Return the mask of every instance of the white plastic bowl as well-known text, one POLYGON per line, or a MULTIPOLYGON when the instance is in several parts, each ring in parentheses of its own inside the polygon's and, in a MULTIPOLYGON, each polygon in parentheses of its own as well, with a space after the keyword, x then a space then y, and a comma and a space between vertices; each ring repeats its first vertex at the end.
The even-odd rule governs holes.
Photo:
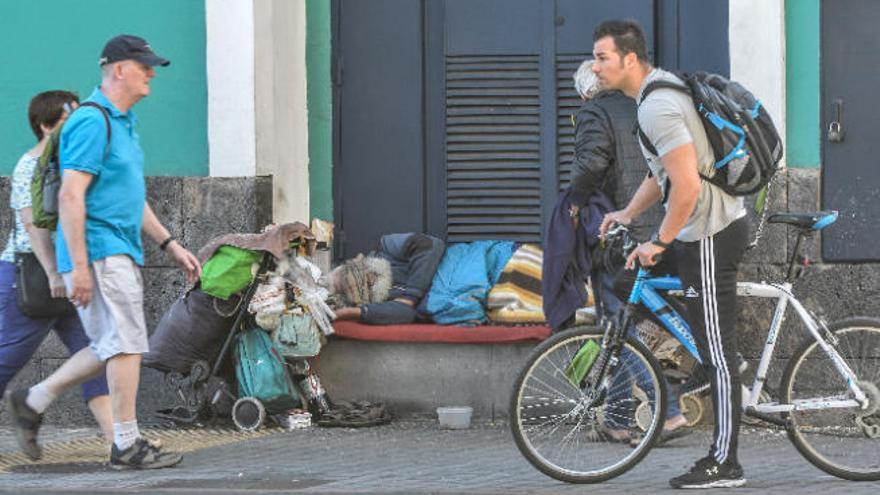
POLYGON ((453 407, 438 407, 437 411, 440 428, 447 429, 469 429, 473 410, 470 406, 455 406, 453 407))

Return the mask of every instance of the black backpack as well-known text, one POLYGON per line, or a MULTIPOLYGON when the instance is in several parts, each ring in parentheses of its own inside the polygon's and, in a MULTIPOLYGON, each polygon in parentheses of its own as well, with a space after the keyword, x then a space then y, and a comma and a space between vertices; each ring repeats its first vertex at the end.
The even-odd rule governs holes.
MULTIPOLYGON (((717 74, 698 72, 691 74, 675 74, 683 81, 684 85, 668 81, 655 81, 648 84, 641 96, 640 103, 655 89, 666 88, 675 89, 689 94, 702 121, 710 144, 714 152, 716 174, 710 178, 700 173, 702 178, 716 185, 729 194, 736 196, 750 195, 762 189, 779 169, 783 151, 782 141, 768 113, 754 95, 741 85, 717 74)), ((637 132, 644 147, 653 154, 657 155, 656 149, 639 126, 637 132)))

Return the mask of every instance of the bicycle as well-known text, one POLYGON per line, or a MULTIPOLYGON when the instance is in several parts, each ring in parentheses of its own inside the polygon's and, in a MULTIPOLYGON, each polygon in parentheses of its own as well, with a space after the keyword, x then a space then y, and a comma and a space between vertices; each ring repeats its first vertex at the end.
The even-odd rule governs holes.
MULTIPOLYGON (((514 384, 510 407, 512 432, 519 450, 534 467, 554 479, 572 483, 597 483, 626 473, 647 455, 661 433, 665 417, 667 394, 659 362, 638 339, 626 333, 639 305, 652 312, 695 359, 701 361, 688 324, 675 308, 669 293, 683 290, 678 276, 652 276, 649 270, 640 267, 628 300, 616 316, 599 327, 579 327, 558 333, 534 348, 514 384), (607 434, 609 422, 640 432, 633 442, 624 443, 607 434)), ((792 444, 811 464, 832 475, 854 481, 880 481, 880 333, 880 318, 855 317, 827 323, 809 310, 792 294, 792 283, 805 273, 806 260, 799 254, 804 240, 837 220, 837 211, 798 214, 782 213, 771 215, 767 221, 795 226, 799 232, 783 283, 738 282, 737 296, 777 299, 776 305, 752 387, 743 386, 743 414, 784 427, 792 444), (788 306, 793 308, 810 335, 795 349, 782 375, 778 401, 768 401, 763 387, 788 306)), ((622 236, 632 246, 624 227, 618 225, 607 237, 622 236)))

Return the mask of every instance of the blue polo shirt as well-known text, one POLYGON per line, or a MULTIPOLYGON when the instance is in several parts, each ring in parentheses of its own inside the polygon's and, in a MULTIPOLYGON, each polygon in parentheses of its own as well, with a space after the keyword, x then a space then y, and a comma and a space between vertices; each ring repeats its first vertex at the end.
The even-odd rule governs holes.
MULTIPOLYGON (((86 106, 73 112, 62 129, 59 150, 59 160, 62 174, 67 170, 76 170, 94 175, 85 195, 86 216, 85 235, 89 263, 114 255, 127 254, 139 265, 143 265, 143 249, 141 239, 141 231, 146 194, 143 170, 143 155, 135 129, 137 120, 133 112, 122 113, 108 100, 98 87, 86 101, 92 101, 102 106, 107 112, 111 127, 111 142, 107 153, 107 126, 98 108, 86 106)), ((60 222, 56 239, 57 268, 60 273, 72 271, 72 264, 60 222)))

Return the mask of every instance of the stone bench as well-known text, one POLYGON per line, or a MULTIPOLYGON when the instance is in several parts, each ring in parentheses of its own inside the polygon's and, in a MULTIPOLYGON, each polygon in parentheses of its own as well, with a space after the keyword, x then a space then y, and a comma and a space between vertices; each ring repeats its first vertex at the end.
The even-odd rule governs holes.
POLYGON ((339 322, 334 325, 337 334, 323 350, 315 365, 331 399, 363 399, 384 401, 392 412, 399 416, 434 415, 436 407, 454 405, 474 407, 474 417, 492 420, 506 418, 512 386, 527 356, 537 343, 552 334, 547 326, 484 326, 464 327, 428 324, 375 326, 351 322, 339 322))

